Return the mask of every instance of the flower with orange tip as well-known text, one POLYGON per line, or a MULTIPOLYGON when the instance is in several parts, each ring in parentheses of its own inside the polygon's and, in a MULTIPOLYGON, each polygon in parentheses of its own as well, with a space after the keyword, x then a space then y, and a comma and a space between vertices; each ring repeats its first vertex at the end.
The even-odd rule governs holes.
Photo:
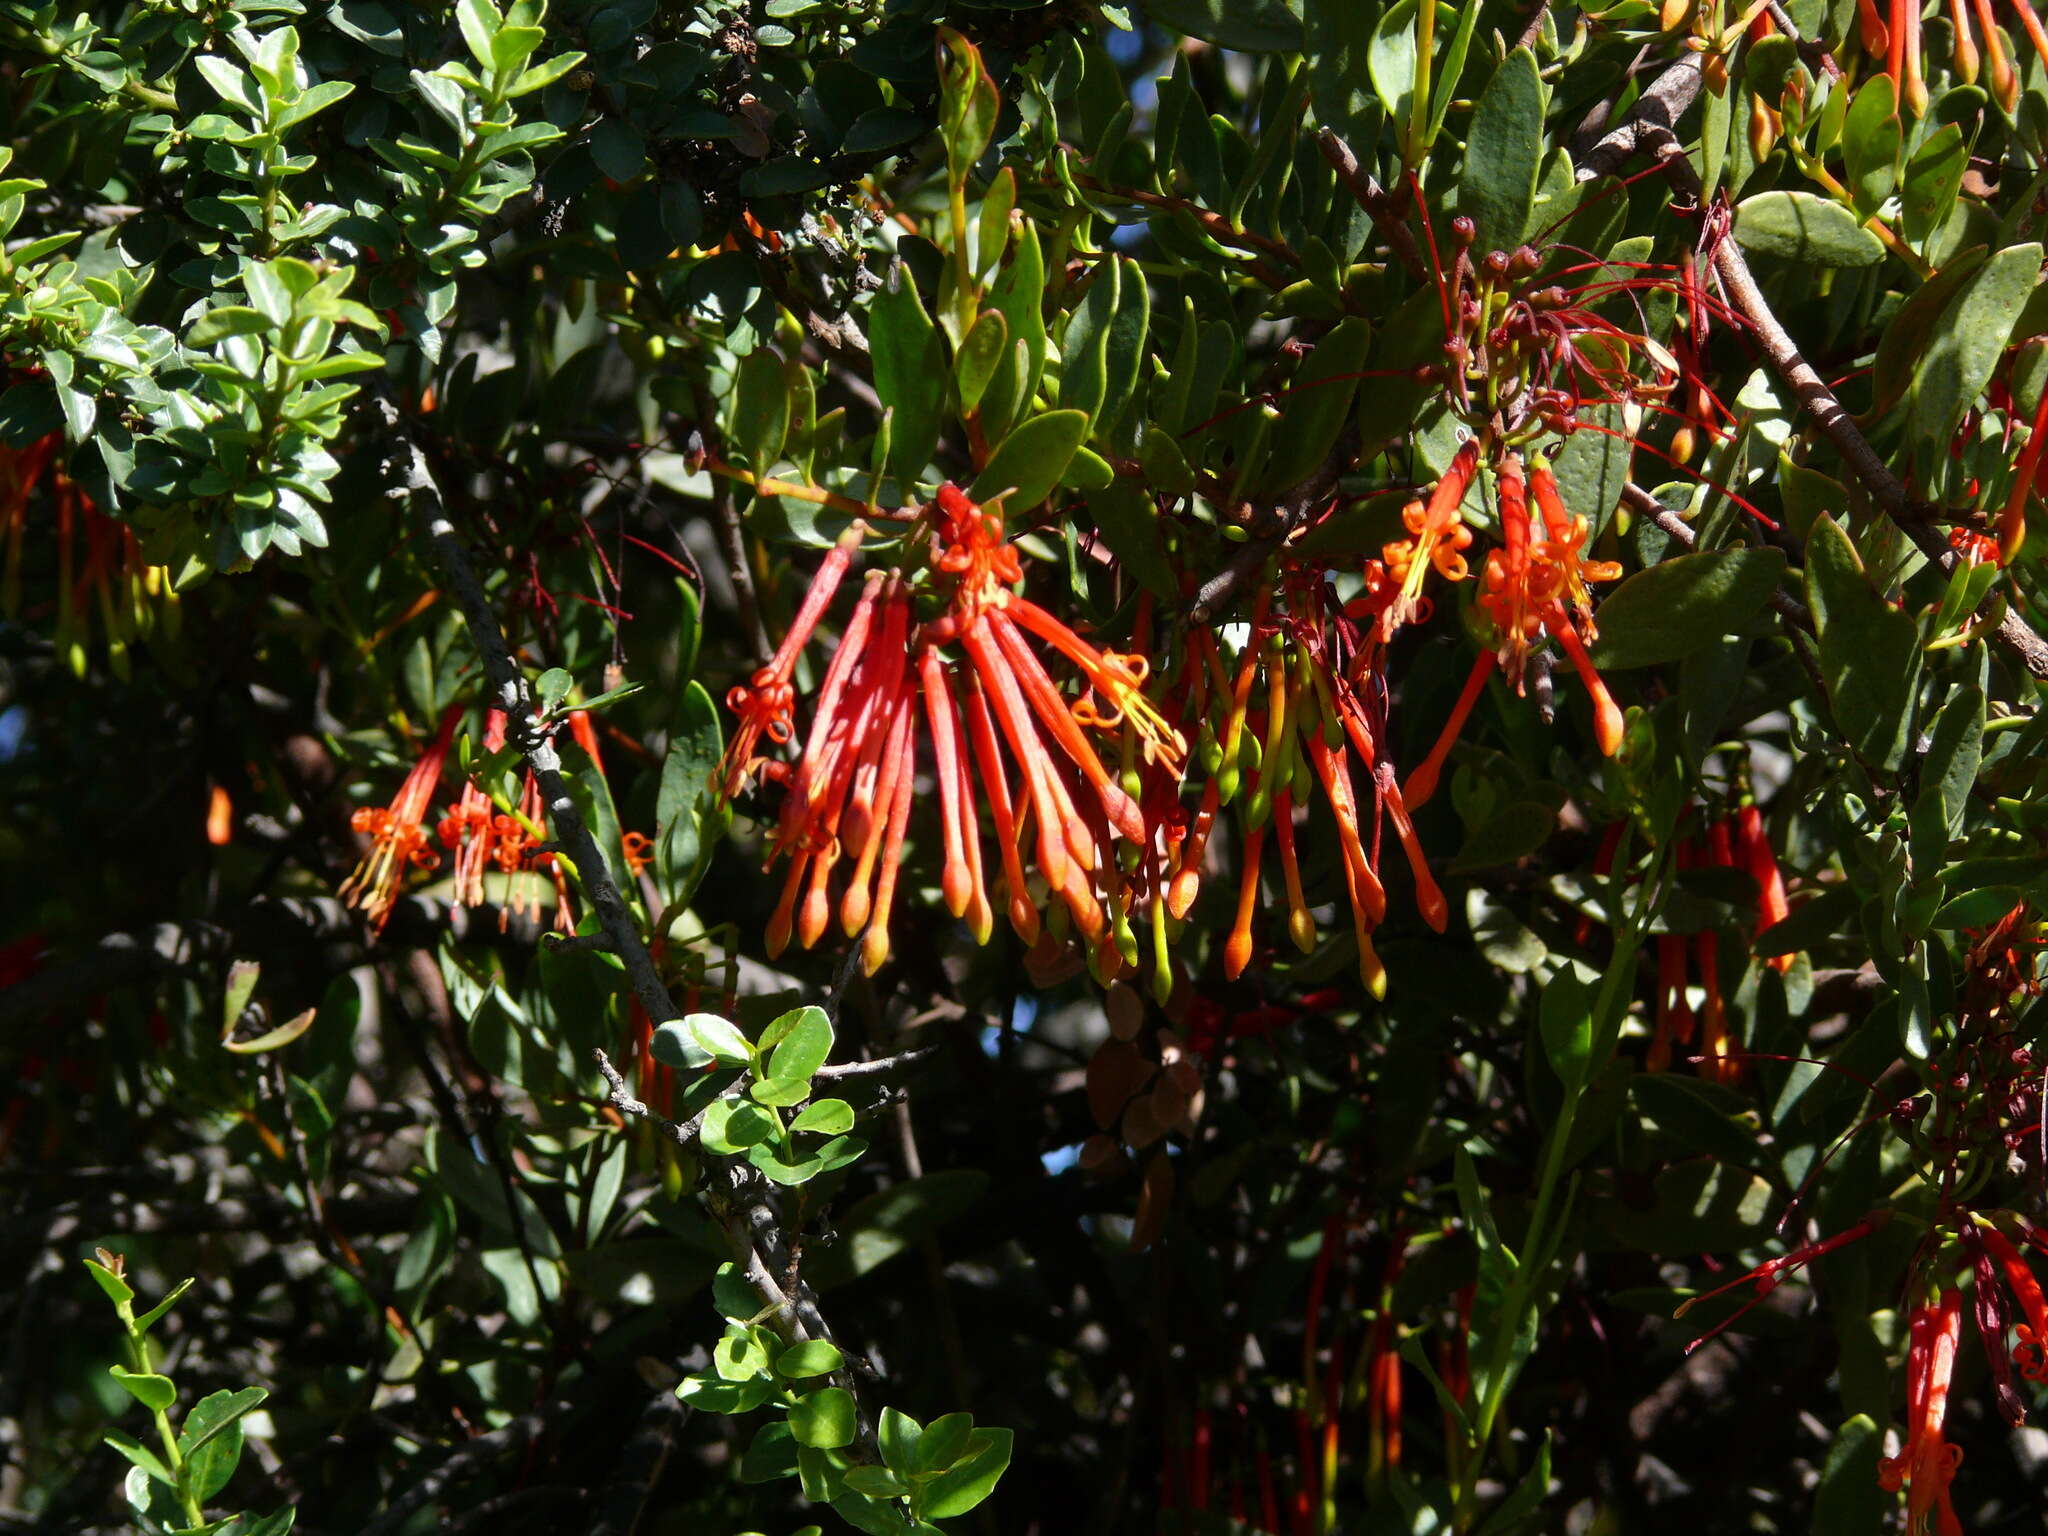
POLYGON ((740 718, 722 763, 721 786, 724 797, 731 799, 759 765, 757 750, 762 736, 778 746, 791 740, 795 692, 790 680, 799 655, 834 596, 860 542, 864 526, 857 523, 842 536, 820 565, 795 619, 769 664, 753 673, 745 685, 737 685, 727 692, 727 704, 740 718))
POLYGON ((1477 470, 1480 450, 1476 437, 1463 443, 1426 503, 1419 500, 1409 503, 1401 514, 1408 537, 1387 544, 1381 552, 1385 567, 1398 589, 1398 596, 1389 607, 1385 621, 1389 631, 1415 620, 1421 613, 1421 588, 1432 565, 1449 582, 1461 582, 1470 571, 1462 552, 1473 539, 1458 510, 1477 470))
POLYGON ((374 934, 381 931, 396 900, 399 886, 407 869, 432 869, 439 861, 423 823, 440 778, 463 707, 451 705, 444 713, 437 735, 405 780, 388 808, 363 807, 354 812, 350 822, 355 831, 371 838, 371 846, 338 892, 344 904, 362 909, 374 934))
MULTIPOLYGON (((1738 863, 1758 885, 1759 907, 1756 932, 1758 936, 1791 914, 1784 879, 1766 829, 1760 808, 1752 801, 1741 806, 1737 812, 1734 833, 1735 850, 1738 863)), ((1795 954, 1787 953, 1771 957, 1767 963, 1782 973, 1791 970, 1795 954)))
POLYGON ((1997 1227, 1984 1217, 1972 1215, 1974 1235, 1995 1262, 2014 1300, 2018 1302, 2025 1321, 2016 1324, 2012 1363, 2028 1381, 2038 1384, 2048 1383, 2048 1301, 2026 1261, 1997 1227))
POLYGON ((1907 1491, 1907 1530, 1910 1536, 1961 1536, 1962 1528, 1951 1501, 1950 1486, 1962 1459, 1961 1450, 1944 1439, 1945 1418, 1960 1333, 1961 1299, 1959 1290, 1948 1286, 1935 1301, 1914 1307, 1909 1324, 1907 1431, 1902 1453, 1879 1462, 1879 1483, 1888 1492, 1907 1491))

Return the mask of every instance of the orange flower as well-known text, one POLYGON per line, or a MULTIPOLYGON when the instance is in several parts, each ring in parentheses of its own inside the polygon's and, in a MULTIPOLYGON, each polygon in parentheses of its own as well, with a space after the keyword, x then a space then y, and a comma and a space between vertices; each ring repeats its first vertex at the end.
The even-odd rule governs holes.
POLYGON ((351 818, 352 829, 371 838, 371 846, 338 893, 345 904, 363 909, 373 933, 380 933, 388 918, 406 869, 431 869, 439 862, 423 824, 463 708, 452 705, 446 710, 434 741, 408 775, 388 809, 362 807, 351 818))
POLYGON ((794 693, 790 680, 797 659, 840 584, 865 529, 857 523, 842 536, 816 573, 794 622, 768 666, 754 672, 746 685, 733 687, 727 694, 727 706, 741 717, 725 756, 721 781, 721 793, 730 800, 761 762, 755 752, 763 735, 778 746, 792 738, 794 693))
POLYGON ((1950 1486, 1962 1458, 1960 1449, 1944 1440, 1945 1413, 1960 1333, 1961 1309, 1959 1290, 1944 1288, 1937 1301, 1914 1308, 1909 1325, 1907 1436, 1901 1455, 1880 1461, 1879 1482, 1888 1491, 1908 1490, 1908 1536, 1961 1536, 1962 1528, 1951 1503, 1950 1486))
POLYGON ((1438 482, 1427 503, 1417 500, 1406 505, 1401 516, 1409 537, 1386 544, 1381 554, 1387 571, 1398 586, 1398 595, 1387 611, 1385 622, 1389 630, 1416 620, 1422 613, 1420 590, 1431 565, 1447 580, 1456 583, 1470 573, 1462 553, 1473 537, 1459 515, 1460 504, 1478 468, 1479 444, 1475 437, 1461 445, 1445 475, 1438 482))

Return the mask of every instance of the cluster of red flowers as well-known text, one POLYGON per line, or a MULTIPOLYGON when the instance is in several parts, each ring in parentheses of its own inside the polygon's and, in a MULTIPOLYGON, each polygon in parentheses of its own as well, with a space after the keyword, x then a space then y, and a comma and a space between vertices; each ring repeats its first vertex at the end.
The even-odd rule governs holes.
MULTIPOLYGON (((2035 1067, 2036 1047, 2021 1035, 2022 1014, 2039 992, 2040 925, 2021 902, 1990 928, 1972 934, 1960 982, 1960 1008, 1949 1049, 1929 1070, 1928 1090, 1879 1109, 1855 1129, 1883 1122, 1910 1145, 1936 1198, 1909 1272, 1905 1428, 1898 1453, 1880 1462, 1879 1480, 1887 1491, 1905 1491, 1911 1536, 1961 1536, 1950 1492, 1962 1453, 1945 1434, 1948 1399, 1961 1333, 1965 1280, 2001 1415, 2013 1426, 2024 1422, 2025 1407, 2012 1377, 2048 1384, 2048 1304, 2025 1250, 2048 1256, 2048 1233, 2023 1214, 1985 1201, 1983 1190, 2039 1150, 2043 1101, 2035 1067)), ((1761 1301, 1784 1277, 1889 1225, 1895 1212, 1881 1207, 1845 1229, 1770 1260, 1679 1307, 1679 1315, 1698 1302, 1745 1285, 1755 1293, 1744 1306, 1693 1343, 1695 1348, 1761 1301)))
POLYGON ((83 675, 88 664, 93 614, 97 611, 110 669, 124 681, 129 675, 128 646, 156 632, 174 633, 180 615, 167 570, 148 564, 130 525, 105 515, 62 468, 63 434, 52 433, 20 449, 0 445, 0 576, 0 617, 15 618, 22 614, 23 572, 34 491, 47 484, 58 570, 54 608, 54 637, 57 649, 76 674, 83 675))
POLYGON ((1583 558, 1587 522, 1568 513, 1540 456, 1532 469, 1543 530, 1532 527, 1520 454, 1506 451, 1497 467, 1506 545, 1489 558, 1482 606, 1500 630, 1499 650, 1484 653, 1443 741, 1404 791, 1385 750, 1385 646, 1401 625, 1427 615, 1426 574, 1463 579, 1470 537, 1458 509, 1481 461, 1474 439, 1428 498, 1408 508, 1408 535, 1365 566, 1363 596, 1341 607, 1322 568, 1290 561, 1257 595, 1235 655, 1211 627, 1184 631, 1156 704, 1145 695, 1153 611, 1141 596, 1130 655, 1102 651, 1019 592, 1024 568, 997 515, 947 484, 914 527, 902 569, 869 572, 821 681, 810 726, 794 764, 767 759, 764 746, 795 740, 795 665, 850 570, 862 536, 857 527, 828 553, 775 657, 727 697, 739 719, 720 780, 729 797, 757 775, 784 788, 767 854, 788 864, 768 935, 769 952, 819 942, 836 917, 871 973, 889 954, 889 926, 920 761, 928 761, 938 789, 944 902, 985 943, 994 926, 980 839, 984 795, 1011 924, 1028 945, 1056 945, 1075 934, 1100 981, 1141 966, 1140 928, 1150 931, 1152 989, 1162 1000, 1173 987, 1168 947, 1196 899, 1219 818, 1232 811, 1240 850, 1237 910, 1222 950, 1225 975, 1236 978, 1252 960, 1265 847, 1276 848, 1291 941, 1306 954, 1317 940, 1297 853, 1297 832, 1318 789, 1334 821, 1362 976, 1376 993, 1385 982, 1370 936, 1387 911, 1378 865, 1380 816, 1390 817, 1411 871, 1422 916, 1441 932, 1448 916, 1408 812, 1434 785, 1453 736, 1496 662, 1518 680, 1529 647, 1550 635, 1567 651, 1594 700, 1597 737, 1606 752, 1619 744, 1620 714, 1584 650, 1592 629, 1589 584, 1617 576, 1615 566, 1583 558), (1192 815, 1181 799, 1190 743, 1205 780, 1192 815), (1039 657, 1043 644, 1075 674, 1076 692, 1065 692, 1039 657))
MULTIPOLYGON (((524 775, 519 805, 501 810, 481 787, 469 780, 430 834, 426 824, 465 705, 451 705, 445 710, 435 736, 387 807, 360 807, 350 818, 354 831, 370 840, 361 860, 338 891, 345 904, 361 908, 375 933, 385 926, 408 873, 438 869, 444 849, 453 862, 451 900, 460 908, 486 905, 484 876, 493 870, 505 878, 501 901, 501 924, 515 915, 538 915, 539 908, 521 883, 509 878, 522 871, 538 871, 552 879, 556 897, 553 925, 564 933, 575 929, 565 872, 546 844, 546 811, 537 781, 529 768, 524 775)), ((568 717, 573 738, 602 772, 602 761, 588 713, 574 710, 568 717)), ((493 707, 486 712, 485 748, 494 753, 504 746, 507 716, 493 707)), ((641 833, 624 834, 621 851, 634 873, 645 864, 649 840, 641 833)))
POLYGON ((819 688, 812 724, 794 768, 762 760, 758 742, 792 739, 794 664, 848 569, 858 530, 829 554, 777 656, 727 700, 741 717, 722 775, 728 795, 758 772, 785 784, 769 856, 790 862, 766 939, 771 955, 793 936, 807 948, 832 924, 831 882, 842 861, 849 866, 836 905, 846 935, 861 935, 863 965, 872 973, 889 955, 888 929, 917 776, 920 712, 937 789, 944 849, 942 888, 947 907, 986 942, 995 924, 982 859, 977 784, 986 797, 1001 859, 1007 917, 1027 944, 1070 925, 1109 976, 1116 970, 1109 915, 1129 910, 1116 842, 1146 845, 1149 822, 1128 787, 1139 757, 1177 776, 1185 743, 1142 693, 1148 665, 1142 656, 1100 651, 1052 614, 1013 591, 1023 571, 997 517, 947 485, 923 519, 926 590, 913 586, 914 573, 870 571, 819 688), (1081 693, 1070 699, 1048 674, 1033 641, 1050 646, 1079 676, 1081 693), (1126 735, 1122 772, 1112 777, 1090 737, 1117 730, 1126 735), (1027 835, 1046 897, 1042 912, 1022 863, 1027 835), (918 595, 937 597, 942 611, 920 623, 912 609, 918 595))

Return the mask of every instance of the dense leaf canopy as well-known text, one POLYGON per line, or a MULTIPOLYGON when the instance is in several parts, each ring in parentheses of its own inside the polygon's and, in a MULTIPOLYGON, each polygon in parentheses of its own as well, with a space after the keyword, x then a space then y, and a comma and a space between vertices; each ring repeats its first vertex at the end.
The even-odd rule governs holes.
POLYGON ((48 1532, 1267 1532, 1986 1531, 2039 1525, 2048 1217, 2040 958, 2047 908, 2048 36, 2027 0, 1137 0, 514 0, 0 1, 0 1264, 0 1529, 48 1532))

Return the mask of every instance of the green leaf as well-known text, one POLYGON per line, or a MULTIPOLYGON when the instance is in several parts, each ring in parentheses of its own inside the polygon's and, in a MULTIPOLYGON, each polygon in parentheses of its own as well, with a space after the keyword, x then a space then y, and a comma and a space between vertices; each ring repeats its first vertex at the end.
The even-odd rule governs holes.
POLYGON ((152 1479, 168 1487, 176 1487, 175 1479, 159 1458, 131 1436, 122 1431, 107 1431, 102 1438, 102 1443, 115 1450, 152 1479))
POLYGON ((210 309, 186 332, 186 344, 195 348, 207 348, 231 337, 267 333, 275 328, 275 323, 255 308, 229 305, 210 309))
POLYGON ((179 1436, 180 1455, 188 1456, 266 1399, 268 1394, 265 1388, 251 1386, 236 1390, 222 1390, 211 1394, 193 1406, 184 1419, 179 1436))
POLYGON ((927 1475, 947 1471, 966 1453, 973 1433, 973 1422, 970 1413, 954 1412, 934 1420, 918 1437, 910 1462, 912 1475, 927 1475))
POLYGON ((1551 1434, 1546 1430, 1534 1462, 1513 1491, 1493 1512, 1479 1530, 1479 1536, 1506 1536, 1537 1511, 1548 1494, 1551 1477, 1551 1434))
POLYGON ((1282 0, 1146 0, 1145 12, 1156 23, 1221 47, 1244 53, 1292 53, 1302 49, 1304 38, 1299 6, 1282 0))
POLYGON ((851 1129, 856 1121, 850 1105, 843 1100, 828 1098, 812 1103, 796 1116, 788 1128, 793 1132, 805 1132, 828 1135, 839 1135, 851 1129))
MULTIPOLYGON (((686 900, 706 871, 728 814, 711 793, 724 747, 718 707, 702 684, 692 679, 684 689, 677 708, 662 769, 656 805, 656 872, 670 901, 686 900)), ((695 624, 691 623, 686 652, 694 649, 695 624)))
POLYGON ((683 1019, 673 1019, 661 1023, 653 1032, 650 1049, 656 1061, 675 1069, 685 1071, 697 1071, 711 1064, 713 1057, 699 1045, 683 1019))
POLYGON ((154 1305, 135 1319, 134 1328, 139 1332, 146 1331, 169 1311, 194 1283, 193 1277, 187 1277, 179 1282, 154 1305))
POLYGON ((1010 1461, 1014 1434, 1008 1429, 979 1429, 974 1432, 961 1459, 920 1489, 915 1503, 920 1517, 931 1521, 953 1518, 970 1511, 988 1497, 1010 1461))
POLYGON ((1006 491, 1005 510, 1012 517, 1038 504, 1052 491, 1088 431, 1089 416, 1081 409, 1061 409, 1035 416, 1005 437, 971 487, 970 497, 983 503, 1006 491))
POLYGON ((1161 542, 1161 526, 1157 507, 1143 484, 1131 479, 1119 478, 1089 499, 1088 506, 1104 543, 1116 557, 1123 570, 1164 602, 1176 602, 1179 595, 1174 573, 1161 542))
POLYGON ((767 1077, 781 1082, 806 1082, 828 1059, 835 1037, 829 1016, 820 1008, 807 1006, 781 1016, 763 1033, 764 1046, 773 1038, 774 1043, 767 1070, 767 1077))
POLYGON ((922 1434, 922 1428, 916 1419, 892 1407, 885 1407, 880 1414, 877 1438, 878 1446, 885 1464, 907 1479, 914 1464, 915 1451, 922 1434))
POLYGON ((1009 355, 1008 327, 1001 313, 991 310, 983 313, 963 339, 954 361, 956 384, 962 411, 971 411, 978 407, 999 366, 1009 355))
POLYGON ((1866 218, 1876 214, 1890 194, 1896 179, 1904 132, 1896 112, 1896 91, 1890 75, 1879 73, 1858 88, 1845 120, 1842 144, 1847 172, 1847 184, 1855 200, 1857 213, 1866 218))
POLYGON ((188 1456, 182 1473, 188 1490, 203 1504, 213 1499, 226 1486, 240 1462, 244 1446, 244 1429, 238 1417, 223 1425, 188 1456))
POLYGON ((856 1409, 850 1393, 840 1387, 827 1387, 805 1395, 789 1409, 789 1425, 799 1443, 821 1449, 835 1449, 851 1443, 855 1433, 856 1409))
POLYGON ((543 672, 534 685, 534 693, 543 710, 552 711, 565 699, 575 686, 573 675, 561 668, 550 668, 543 672))
POLYGON ((1540 1031, 1550 1063, 1570 1096, 1575 1096, 1584 1084, 1590 1070, 1593 1041, 1592 993, 1568 964, 1558 971, 1543 991, 1539 1013, 1540 1031))
POLYGON ((1954 214, 1970 149, 1959 125, 1948 122, 1930 134, 1908 158, 1904 171, 1900 197, 1901 221, 1907 240, 1922 245, 1954 214))
POLYGON ((1876 1536, 1887 1528, 1895 1497, 1884 1491, 1877 1475, 1884 1437, 1878 1425, 1867 1415, 1857 1414, 1843 1423, 1830 1447, 1815 1495, 1811 1529, 1813 1536, 1876 1536))
POLYGON ((169 1378, 159 1374, 134 1372, 118 1365, 109 1366, 109 1373, 142 1405, 153 1412, 166 1410, 172 1406, 176 1399, 176 1387, 169 1378))
POLYGON ((1871 586, 1852 542, 1830 516, 1817 518, 1807 546, 1806 586, 1818 633, 1821 668, 1838 726, 1851 747, 1875 768, 1888 772, 1898 767, 1908 742, 1911 705, 1922 661, 1917 628, 1911 616, 1893 607, 1871 586))
POLYGON ((782 359, 768 347, 759 347, 739 363, 728 435, 743 459, 758 474, 765 475, 782 452, 791 417, 787 371, 782 359))
POLYGON ((746 1066, 754 1061, 754 1049, 737 1027, 719 1015, 700 1012, 686 1016, 683 1025, 692 1042, 714 1060, 729 1066, 746 1066))
POLYGON ((1862 267, 1882 260, 1885 247, 1852 210, 1828 198, 1802 191, 1771 190, 1746 198, 1737 206, 1734 230, 1737 241, 1748 250, 1813 267, 1862 267))
POLYGON ((1124 263, 1111 259, 1100 263, 1061 335, 1060 405, 1084 412, 1091 429, 1104 408, 1109 388, 1108 347, 1117 319, 1124 280, 1124 263))
POLYGON ((1274 433, 1274 446, 1260 474, 1253 494, 1283 491, 1309 477, 1328 455, 1351 412, 1371 338, 1371 327, 1364 318, 1350 315, 1317 342, 1315 349, 1288 389, 1274 433))
POLYGON ((92 1259, 85 1259, 83 1263, 98 1285, 117 1306, 124 1305, 133 1301, 135 1293, 122 1276, 92 1259))
POLYGON ((870 308, 868 333, 876 394, 891 413, 891 440, 886 472, 906 485, 925 469, 937 445, 949 379, 943 337, 924 308, 907 268, 898 260, 870 308))
POLYGON ((1629 1091, 1639 1109, 1662 1131, 1688 1150, 1709 1155, 1728 1165, 1756 1168, 1762 1160, 1754 1128, 1737 1117, 1747 1104, 1719 1085, 1675 1072, 1642 1072, 1630 1078, 1629 1091))
POLYGON ((1543 129, 1546 95, 1533 53, 1527 47, 1518 47, 1504 59, 1474 107, 1459 190, 1459 210, 1477 224, 1474 256, 1515 246, 1527 232, 1543 158, 1543 129))
POLYGON ((1777 549, 1735 548, 1677 556, 1649 567, 1626 579, 1607 596, 1597 611, 1599 639, 1590 650, 1597 667, 1626 668, 1656 665, 1682 658, 1726 634, 1738 631, 1759 611, 1782 577, 1787 561, 1777 549))
POLYGON ((801 1342, 781 1352, 775 1359, 774 1368, 777 1374, 787 1379, 801 1379, 829 1374, 840 1369, 844 1363, 843 1355, 837 1346, 826 1340, 815 1339, 801 1342))
POLYGON ((796 1475, 798 1469, 796 1441, 787 1422, 771 1422, 762 1426, 756 1433, 742 1459, 738 1474, 739 1481, 746 1484, 758 1484, 796 1475))
POLYGON ((1986 700, 1982 689, 1972 685, 1959 688, 1936 716, 1920 775, 1923 785, 1940 792, 1944 807, 1946 828, 1952 836, 1960 831, 1981 762, 1986 700))
POLYGON ((2014 325, 2034 289, 2040 268, 2042 245, 2031 243, 2001 249, 1960 289, 1936 325, 1914 372, 1908 419, 1908 437, 1930 450, 1945 453, 1964 417, 1989 382, 2010 339, 2014 325))
POLYGON ((704 1110, 700 1133, 705 1148, 724 1157, 755 1148, 778 1136, 781 1129, 779 1116, 772 1110, 745 1099, 730 1096, 716 1099, 704 1110))

